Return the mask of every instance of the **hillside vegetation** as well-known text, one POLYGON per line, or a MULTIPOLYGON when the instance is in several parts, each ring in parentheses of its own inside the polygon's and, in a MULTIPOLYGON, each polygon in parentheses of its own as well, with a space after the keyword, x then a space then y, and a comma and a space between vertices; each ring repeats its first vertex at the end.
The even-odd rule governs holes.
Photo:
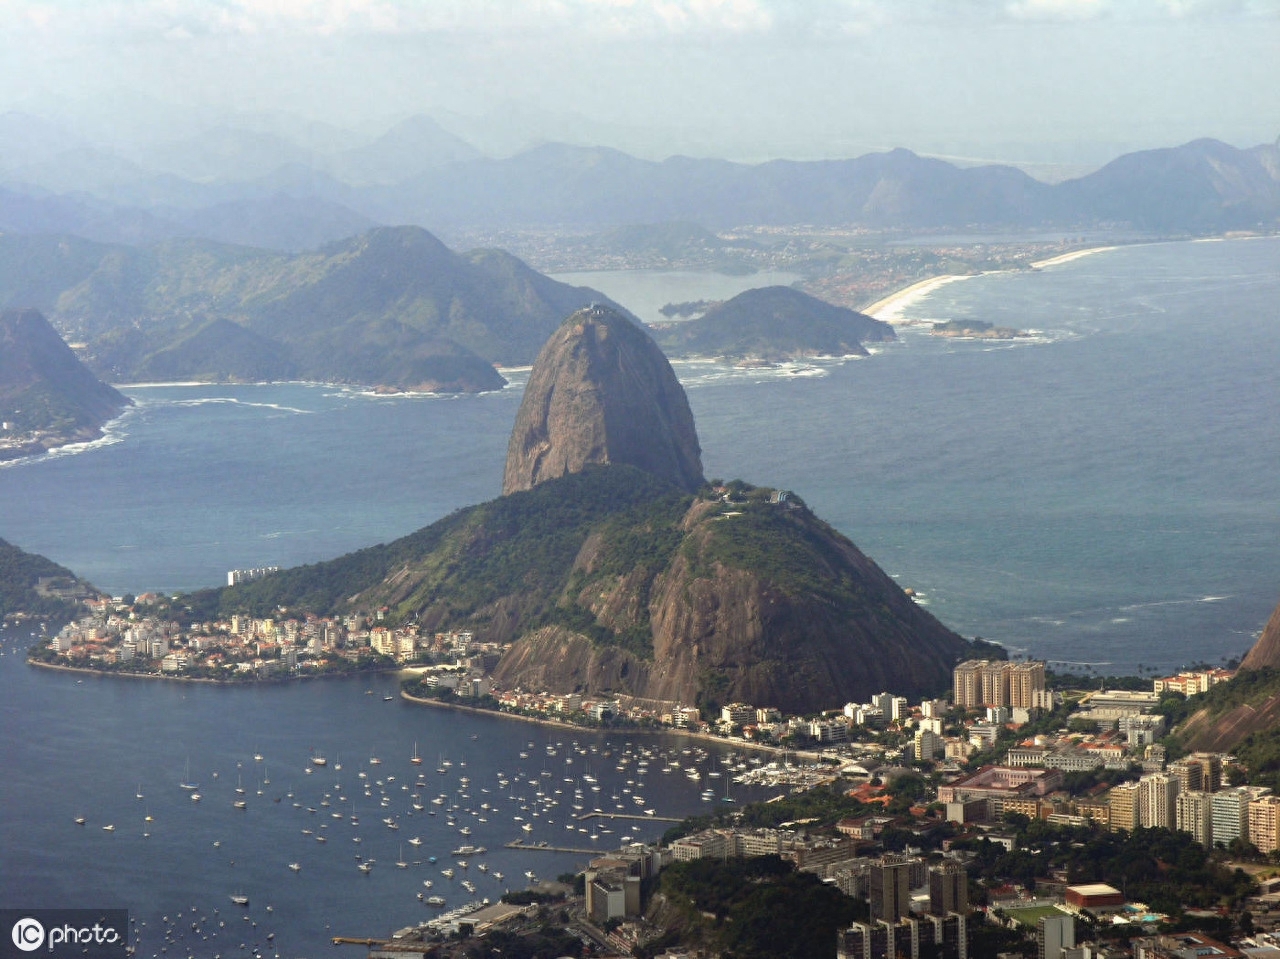
POLYGON ((40 592, 36 588, 42 578, 53 579, 58 586, 70 586, 78 583, 74 573, 42 556, 27 552, 0 538, 0 618, 17 613, 40 616, 69 614, 75 607, 71 602, 40 592))
POLYGON ((833 305, 789 287, 774 286, 748 290, 725 302, 713 305, 699 318, 665 325, 655 331, 655 338, 669 355, 714 355, 736 360, 755 359, 774 362, 818 355, 868 355, 862 343, 894 340, 895 334, 889 325, 849 309, 833 305))
POLYGON ((185 597, 197 620, 241 612, 263 615, 278 607, 325 614, 388 607, 390 622, 415 622, 425 631, 471 630, 478 640, 512 644, 493 673, 501 685, 562 691, 611 692, 684 702, 758 701, 801 714, 886 688, 933 693, 946 686, 952 665, 971 647, 912 601, 854 545, 816 518, 798 499, 776 503, 771 491, 736 482, 723 496, 706 489, 695 497, 637 468, 597 465, 453 514, 402 539, 242 585, 185 597))
POLYGON ((145 247, 0 235, 0 303, 42 308, 69 338, 87 343, 86 361, 98 375, 115 382, 155 380, 259 381, 298 378, 428 391, 475 391, 501 388, 505 382, 493 366, 530 364, 543 342, 565 316, 594 301, 609 302, 601 293, 552 281, 506 253, 488 249, 458 255, 421 228, 380 228, 297 255, 190 239, 168 240, 145 247))

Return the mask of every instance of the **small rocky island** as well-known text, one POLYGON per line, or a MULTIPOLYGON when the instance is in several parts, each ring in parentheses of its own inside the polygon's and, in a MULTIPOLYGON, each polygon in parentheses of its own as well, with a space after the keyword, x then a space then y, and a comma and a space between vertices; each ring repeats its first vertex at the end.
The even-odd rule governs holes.
POLYGON ((1030 336, 1027 332, 1008 327, 996 326, 988 322, 973 320, 953 320, 933 324, 930 335, 953 338, 1005 340, 1030 336))
MULTIPOLYGON (((707 305, 702 315, 685 321, 657 324, 652 327, 654 338, 670 357, 714 356, 742 366, 786 362, 818 356, 868 356, 864 343, 893 341, 896 337, 890 325, 844 307, 836 306, 789 287, 775 286, 748 290, 726 301, 707 305)), ((675 304, 678 308, 699 304, 675 304)))

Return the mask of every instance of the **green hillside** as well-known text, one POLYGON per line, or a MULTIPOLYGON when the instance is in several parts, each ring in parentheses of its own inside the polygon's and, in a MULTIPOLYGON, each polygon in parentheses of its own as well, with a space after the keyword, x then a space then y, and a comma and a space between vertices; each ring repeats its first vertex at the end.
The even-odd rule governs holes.
POLYGON ((752 359, 776 362, 818 355, 867 355, 862 343, 891 340, 896 337, 889 325, 843 307, 836 306, 789 287, 775 286, 745 291, 729 300, 712 306, 700 317, 682 322, 665 324, 653 334, 668 355, 712 355, 741 360, 752 359))
POLYGON ((296 255, 191 239, 168 240, 145 248, 0 234, 0 305, 41 306, 68 339, 88 343, 85 360, 100 377, 115 382, 178 379, 253 381, 296 378, 432 391, 474 391, 500 388, 505 382, 493 365, 526 365, 564 317, 592 302, 609 302, 601 293, 554 282, 505 252, 486 249, 457 254, 426 231, 415 227, 386 227, 296 255))
POLYGON ((17 613, 40 616, 49 615, 62 615, 75 608, 72 603, 55 595, 36 589, 42 578, 51 581, 48 585, 55 588, 74 586, 78 582, 74 573, 42 556, 26 552, 0 538, 0 618, 17 613))

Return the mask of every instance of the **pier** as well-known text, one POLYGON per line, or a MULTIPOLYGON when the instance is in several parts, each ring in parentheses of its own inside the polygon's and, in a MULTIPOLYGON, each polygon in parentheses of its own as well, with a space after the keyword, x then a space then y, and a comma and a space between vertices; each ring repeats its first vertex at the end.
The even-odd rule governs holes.
POLYGON ((596 811, 580 814, 574 817, 577 821, 584 821, 594 818, 601 818, 643 821, 656 821, 674 823, 684 822, 683 818, 639 814, 611 813, 596 811))
POLYGON ((577 847, 568 847, 545 844, 526 843, 519 838, 503 844, 506 848, 527 851, 537 851, 594 855, 602 854, 602 847, 585 848, 577 847))

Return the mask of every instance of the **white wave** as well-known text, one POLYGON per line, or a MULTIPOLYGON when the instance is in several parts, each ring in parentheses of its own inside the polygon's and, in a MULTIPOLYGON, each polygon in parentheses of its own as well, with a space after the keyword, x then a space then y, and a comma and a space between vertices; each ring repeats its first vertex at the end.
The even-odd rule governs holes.
POLYGON ((673 361, 672 366, 681 384, 687 388, 728 383, 761 383, 800 378, 821 378, 829 376, 831 369, 851 359, 862 359, 851 357, 815 357, 810 360, 785 362, 761 367, 732 365, 713 359, 684 359, 673 361))
POLYGON ((204 398, 171 400, 164 404, 177 407, 196 407, 208 405, 232 405, 272 410, 303 415, 313 413, 314 411, 272 403, 247 401, 234 397, 202 397, 204 398))
POLYGON ((1120 612, 1132 612, 1144 609, 1172 606, 1188 605, 1203 602, 1215 601, 1230 597, 1208 597, 1204 598, 1187 598, 1152 601, 1144 603, 1132 604, 1119 607, 1120 612))
POLYGON ((880 321, 896 325, 911 321, 903 316, 903 312, 909 307, 946 285, 981 274, 941 276, 918 282, 875 303, 862 312, 880 321))
POLYGON ((43 453, 0 462, 0 469, 19 467, 81 454, 115 445, 124 441, 129 435, 126 429, 127 420, 138 412, 136 406, 125 409, 120 415, 104 424, 102 428, 103 436, 94 440, 67 444, 43 453))

